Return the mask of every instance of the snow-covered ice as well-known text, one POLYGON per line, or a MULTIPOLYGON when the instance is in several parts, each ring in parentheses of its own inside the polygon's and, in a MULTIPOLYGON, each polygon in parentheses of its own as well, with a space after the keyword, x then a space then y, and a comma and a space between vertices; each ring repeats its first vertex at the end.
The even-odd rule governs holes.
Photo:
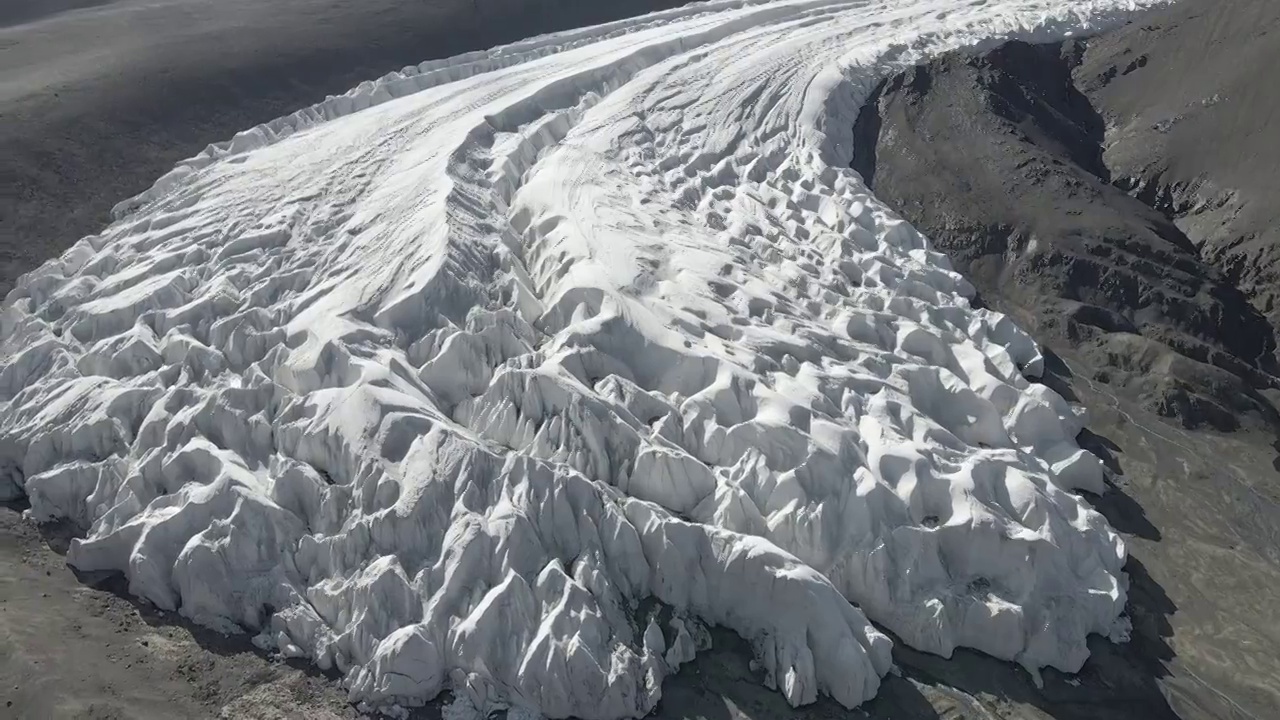
POLYGON ((889 640, 868 618, 915 647, 944 655, 963 645, 1037 669, 1078 670, 1088 653, 1085 636, 1117 629, 1125 600, 1124 542, 1076 491, 1101 491, 1102 465, 1074 442, 1083 420, 1054 391, 1027 381, 1042 369, 1037 345, 1006 316, 971 306, 972 288, 848 169, 853 119, 874 81, 934 54, 1017 38, 1046 40, 1107 25, 1158 0, 720 0, 407 68, 205 150, 117 209, 117 222, 19 281, 0 318, 0 495, 27 495, 35 520, 70 519, 88 532, 67 557, 77 568, 124 571, 132 593, 212 627, 255 631, 257 643, 344 673, 353 700, 381 706, 419 704, 450 688, 467 708, 590 718, 641 717, 657 704, 663 678, 707 644, 706 625, 726 626, 749 640, 769 683, 796 705, 827 695, 850 707, 871 698, 891 664, 889 640))

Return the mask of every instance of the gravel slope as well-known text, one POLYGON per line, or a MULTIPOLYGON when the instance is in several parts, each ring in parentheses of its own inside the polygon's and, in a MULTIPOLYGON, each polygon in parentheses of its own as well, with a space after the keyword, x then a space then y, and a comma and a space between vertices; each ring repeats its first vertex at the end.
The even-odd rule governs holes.
POLYGON ((226 637, 175 621, 175 617, 129 602, 116 580, 74 574, 64 561, 67 538, 52 527, 40 532, 13 509, 0 507, 0 681, 0 716, 8 718, 97 718, 248 717, 267 718, 304 717, 326 720, 356 716, 339 687, 317 672, 302 670, 253 654, 247 638, 226 637))
POLYGON ((1197 245, 1167 216, 1114 186, 1104 155, 1106 121, 1073 83, 1072 74, 1086 53, 1083 44, 1036 46, 1014 43, 977 58, 952 56, 890 79, 860 117, 856 133, 863 143, 854 164, 877 192, 934 240, 976 283, 989 303, 1028 311, 1030 324, 1047 337, 1062 338, 1108 367, 1113 382, 1140 395, 1152 410, 1190 426, 1234 429, 1251 417, 1265 424, 1275 421, 1275 410, 1261 394, 1275 387, 1276 331, 1227 274, 1202 257, 1197 245))
POLYGON ((1120 184, 1170 215, 1199 249, 1205 260, 1223 271, 1275 324, 1280 318, 1280 171, 1280 87, 1272 73, 1280 64, 1280 4, 1259 0, 1223 2, 1192 0, 1093 42, 1075 77, 1108 126, 1105 161, 1120 184))

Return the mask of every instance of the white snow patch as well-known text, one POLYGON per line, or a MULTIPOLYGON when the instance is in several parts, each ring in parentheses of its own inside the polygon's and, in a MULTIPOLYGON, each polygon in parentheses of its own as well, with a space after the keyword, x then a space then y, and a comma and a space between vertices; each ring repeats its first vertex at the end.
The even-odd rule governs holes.
POLYGON ((890 643, 868 616, 916 647, 944 655, 963 645, 1036 668, 1079 669, 1089 633, 1116 633, 1125 600, 1124 542, 1074 491, 1101 489, 1102 466, 1074 443, 1082 421, 1052 390, 1028 382, 1043 366, 1036 344, 1005 316, 971 306, 972 288, 848 169, 853 118, 871 86, 883 75, 944 51, 1093 30, 1158 1, 739 0, 698 5, 411 67, 211 147, 120 208, 119 221, 22 279, 0 310, 0 496, 28 495, 34 519, 69 518, 88 532, 68 553, 76 567, 124 571, 134 594, 212 627, 253 629, 258 644, 344 672, 353 701, 391 709, 415 706, 451 689, 454 715, 641 717, 657 704, 663 679, 698 651, 703 623, 731 628, 750 641, 769 682, 797 706, 827 694, 848 707, 872 698, 890 665, 890 643), (662 623, 640 611, 656 602, 677 619, 662 623))

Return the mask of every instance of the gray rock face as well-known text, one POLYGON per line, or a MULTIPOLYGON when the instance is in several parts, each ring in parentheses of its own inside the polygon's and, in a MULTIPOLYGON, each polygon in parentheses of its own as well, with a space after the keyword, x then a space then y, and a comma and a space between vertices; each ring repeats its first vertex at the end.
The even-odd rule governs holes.
POLYGON ((1088 54, 1083 42, 1038 47, 1014 42, 979 57, 950 56, 889 79, 879 88, 857 122, 854 166, 878 193, 952 257, 990 303, 1017 316, 1042 336, 1061 339, 1096 359, 1104 381, 1137 393, 1147 407, 1192 427, 1236 428, 1240 423, 1275 423, 1276 410, 1262 393, 1276 385, 1276 330, 1228 274, 1200 255, 1200 249, 1167 214, 1116 187, 1108 159, 1121 151, 1108 144, 1107 123, 1075 81, 1088 54))
POLYGON ((1274 74, 1280 63, 1280 3, 1251 0, 1228 2, 1195 1, 1181 4, 1093 41, 1074 74, 1076 83, 1105 120, 1108 128, 1105 161, 1120 185, 1170 215, 1194 243, 1205 261, 1221 269, 1275 325, 1280 319, 1280 125, 1280 84, 1274 74))
POLYGON ((931 692, 945 686, 987 717, 1120 718, 1266 718, 1280 705, 1280 520, 1276 297, 1280 289, 1280 131, 1280 83, 1274 83, 1280 5, 1266 0, 1184 0, 1168 10, 1090 40, 1050 46, 1008 45, 980 56, 952 55, 885 80, 857 121, 854 165, 878 195, 933 240, 977 286, 985 302, 1016 317, 1050 352, 1046 382, 1089 410, 1090 422, 1079 442, 1105 460, 1109 489, 1093 503, 1125 537, 1129 550, 1131 641, 1118 646, 1097 638, 1082 673, 1069 681, 1049 674, 1040 688, 986 658, 971 655, 944 662, 899 651, 894 658, 927 698, 929 710, 892 709, 906 718, 945 715, 950 706, 931 692))

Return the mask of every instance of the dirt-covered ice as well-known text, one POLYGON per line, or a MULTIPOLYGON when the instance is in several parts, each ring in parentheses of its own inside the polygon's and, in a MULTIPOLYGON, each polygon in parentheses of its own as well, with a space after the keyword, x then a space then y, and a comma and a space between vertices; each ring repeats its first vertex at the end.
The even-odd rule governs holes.
POLYGON ((1037 668, 1079 669, 1089 633, 1124 634, 1124 542, 1075 492, 1102 488, 1102 464, 1074 442, 1083 420, 1054 391, 1028 381, 1043 365, 1036 344, 1005 316, 971 306, 972 287, 847 169, 857 108, 880 77, 937 53, 1018 38, 1051 39, 1109 24, 1156 0, 739 1, 697 5, 404 69, 206 150, 118 209, 119 221, 21 280, 0 315, 0 495, 26 494, 35 519, 70 518, 87 531, 68 559, 82 570, 122 570, 135 594, 215 628, 254 630, 258 644, 343 672, 353 700, 381 706, 418 704, 452 688, 460 704, 482 712, 511 704, 553 717, 638 718, 657 704, 663 679, 704 645, 710 623, 746 637, 767 677, 795 705, 828 695, 851 707, 873 696, 890 665, 890 642, 868 618, 918 648, 946 655, 961 645, 1037 668))

